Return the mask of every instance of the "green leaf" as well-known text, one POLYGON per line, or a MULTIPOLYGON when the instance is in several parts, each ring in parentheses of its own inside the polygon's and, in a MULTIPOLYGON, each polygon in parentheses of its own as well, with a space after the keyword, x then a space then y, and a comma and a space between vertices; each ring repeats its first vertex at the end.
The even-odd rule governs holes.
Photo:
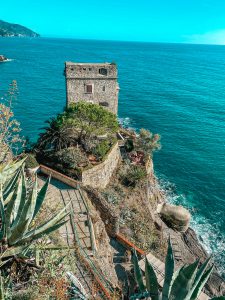
POLYGON ((13 163, 11 163, 7 165, 1 170, 0 175, 0 182, 3 184, 7 181, 9 177, 13 175, 19 168, 21 168, 24 163, 24 161, 27 159, 25 158, 23 159, 13 163))
POLYGON ((152 300, 159 300, 159 295, 158 284, 157 277, 153 268, 146 257, 145 266, 145 273, 146 285, 147 289, 150 294, 152 300))
POLYGON ((9 181, 6 187, 4 187, 3 196, 4 202, 6 198, 7 199, 8 196, 12 193, 15 188, 17 182, 19 178, 21 173, 21 169, 19 169, 13 177, 12 175, 12 177, 9 181))
POLYGON ((3 278, 0 274, 0 300, 5 300, 5 296, 4 287, 3 278))
POLYGON ((39 211, 44 200, 48 189, 49 183, 51 178, 49 177, 48 179, 39 192, 37 196, 36 204, 33 216, 33 219, 39 211))
POLYGON ((132 257, 134 268, 134 273, 136 281, 138 284, 140 291, 142 292, 146 291, 146 290, 143 280, 142 272, 139 266, 139 263, 136 252, 134 249, 132 257))
POLYGON ((31 238, 34 236, 41 234, 47 230, 51 227, 58 223, 62 221, 62 219, 63 219, 71 213, 69 211, 67 214, 66 210, 70 205, 70 203, 68 203, 66 207, 61 210, 58 214, 54 216, 49 220, 43 224, 41 225, 37 228, 30 231, 25 235, 23 240, 26 240, 31 238))
POLYGON ((11 223, 13 216, 13 210, 15 202, 20 191, 20 182, 18 182, 14 191, 12 197, 7 206, 5 212, 5 220, 6 232, 8 238, 11 234, 11 223))
POLYGON ((186 299, 185 297, 187 296, 189 292, 192 287, 197 271, 198 265, 198 261, 195 261, 194 263, 185 267, 180 271, 171 288, 169 299, 178 300, 182 299, 186 299))
POLYGON ((208 271, 205 272, 201 277, 199 282, 191 296, 190 300, 193 300, 198 299, 199 296, 204 286, 208 280, 212 272, 214 266, 211 266, 208 271))
POLYGON ((212 300, 225 300, 225 296, 218 296, 220 297, 216 297, 209 299, 212 300))
POLYGON ((21 253, 27 248, 29 247, 26 246, 11 246, 13 247, 9 247, 8 249, 4 251, 0 257, 0 259, 8 257, 15 256, 21 253))
POLYGON ((162 300, 167 300, 169 297, 174 271, 175 266, 174 257, 172 246, 170 238, 169 239, 168 243, 168 247, 167 254, 165 264, 165 276, 164 283, 162 291, 162 300))
POLYGON ((12 227, 18 226, 17 225, 21 217, 22 213, 22 211, 24 207, 26 201, 27 193, 26 180, 24 171, 23 171, 21 176, 22 184, 22 191, 19 203, 19 206, 17 202, 17 206, 15 209, 16 211, 16 217, 13 223, 12 222, 12 227))
POLYGON ((5 216, 4 205, 3 201, 2 188, 2 184, 0 187, 0 213, 1 225, 0 240, 1 240, 6 237, 6 233, 5 220, 5 216))
POLYGON ((201 266, 197 272, 192 288, 188 294, 188 297, 192 300, 191 296, 198 285, 198 284, 200 281, 208 266, 210 262, 211 258, 210 256, 201 266))
POLYGON ((68 220, 65 220, 65 221, 55 224, 55 225, 48 228, 36 234, 32 235, 28 238, 21 239, 20 243, 24 243, 35 240, 40 238, 44 235, 50 234, 52 232, 56 230, 68 222, 68 220))
POLYGON ((11 234, 8 238, 8 244, 11 245, 11 246, 15 244, 22 239, 22 238, 25 234, 27 226, 28 222, 29 224, 29 219, 26 220, 22 221, 18 223, 18 225, 11 230, 11 234))
POLYGON ((30 204, 29 210, 28 210, 26 218, 30 220, 29 221, 28 225, 32 222, 35 209, 37 197, 37 175, 35 175, 35 180, 32 191, 31 195, 30 204))

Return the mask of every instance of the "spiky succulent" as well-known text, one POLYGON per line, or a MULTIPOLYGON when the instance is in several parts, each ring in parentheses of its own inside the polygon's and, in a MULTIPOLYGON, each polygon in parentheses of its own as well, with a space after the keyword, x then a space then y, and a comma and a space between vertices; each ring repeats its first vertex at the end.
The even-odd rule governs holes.
MULTIPOLYGON (((145 262, 145 281, 142 272, 139 266, 138 258, 136 252, 134 251, 132 259, 133 259, 134 271, 135 279, 138 286, 140 292, 130 297, 131 300, 138 299, 166 300, 194 300, 198 299, 203 288, 210 276, 213 270, 213 266, 209 267, 210 262, 210 258, 203 263, 199 269, 198 266, 200 261, 196 261, 189 265, 183 267, 176 271, 175 270, 175 264, 173 251, 172 246, 170 240, 168 243, 168 248, 165 265, 165 275, 163 287, 161 293, 159 289, 159 285, 156 274, 153 268, 146 257, 145 262), (146 282, 146 285, 143 283, 146 282)), ((210 300, 225 300, 225 297, 221 296, 221 297, 213 298, 210 300)))
POLYGON ((13 256, 24 251, 32 242, 46 234, 48 234, 57 229, 66 223, 65 218, 68 214, 65 208, 48 220, 39 226, 34 227, 35 219, 44 201, 48 187, 49 182, 49 178, 38 192, 37 176, 30 192, 28 192, 26 184, 26 179, 24 171, 24 159, 0 168, 0 217, 1 221, 0 236, 0 240, 2 252, 0 256, 0 260, 9 256, 13 256))

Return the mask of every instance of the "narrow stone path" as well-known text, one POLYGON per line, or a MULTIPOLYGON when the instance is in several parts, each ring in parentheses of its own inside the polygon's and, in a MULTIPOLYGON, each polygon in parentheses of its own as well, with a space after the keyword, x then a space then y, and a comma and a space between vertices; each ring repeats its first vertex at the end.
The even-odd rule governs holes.
MULTIPOLYGON (((109 299, 104 293, 102 288, 101 280, 103 280, 101 273, 99 275, 101 279, 96 279, 96 277, 93 273, 93 269, 98 274, 99 272, 93 263, 90 259, 93 255, 92 243, 93 245, 93 233, 91 230, 91 221, 89 215, 88 207, 83 194, 82 190, 73 188, 56 179, 52 178, 47 192, 46 199, 49 203, 53 203, 57 207, 64 207, 70 203, 67 209, 70 213, 70 223, 69 221, 59 229, 60 236, 62 237, 68 247, 74 248, 74 254, 77 259, 76 262, 76 269, 77 271, 75 275, 82 285, 86 293, 86 299, 109 299)), ((38 182, 40 187, 43 185, 46 180, 46 176, 39 174, 38 182)))
MULTIPOLYGON (((88 215, 88 211, 87 207, 84 202, 81 190, 69 189, 62 190, 64 189, 60 190, 60 191, 63 203, 66 205, 71 202, 72 214, 73 222, 75 223, 77 232, 75 233, 73 231, 71 236, 69 230, 69 236, 68 234, 69 239, 68 241, 69 245, 74 244, 74 234, 76 234, 82 248, 88 255, 92 255, 92 248, 91 235, 89 223, 90 221, 88 215)), ((68 226, 71 227, 71 224, 68 226)))

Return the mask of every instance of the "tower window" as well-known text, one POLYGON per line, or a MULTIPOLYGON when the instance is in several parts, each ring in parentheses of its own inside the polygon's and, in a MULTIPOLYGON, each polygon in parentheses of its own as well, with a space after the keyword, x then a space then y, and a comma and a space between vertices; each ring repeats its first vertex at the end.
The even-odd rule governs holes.
POLYGON ((105 86, 103 86, 102 91, 105 91, 105 86))
POLYGON ((93 93, 93 85, 92 84, 88 84, 86 85, 85 86, 85 92, 91 94, 93 93))
POLYGON ((100 105, 104 107, 109 107, 109 103, 107 102, 99 102, 99 106, 100 105))
POLYGON ((107 76, 107 69, 105 68, 100 68, 99 70, 99 74, 106 76, 107 76))

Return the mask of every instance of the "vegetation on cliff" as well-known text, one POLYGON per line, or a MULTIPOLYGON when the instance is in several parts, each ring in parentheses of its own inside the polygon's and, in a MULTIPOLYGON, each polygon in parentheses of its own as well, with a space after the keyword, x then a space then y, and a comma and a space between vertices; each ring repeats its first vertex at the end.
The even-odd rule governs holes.
POLYGON ((116 133, 119 127, 119 125, 115 115, 98 105, 84 102, 80 102, 72 105, 56 117, 47 121, 48 126, 44 128, 44 132, 40 134, 35 150, 40 161, 54 162, 58 169, 64 172, 67 170, 68 174, 74 177, 79 176, 79 169, 102 161, 113 145, 116 141, 116 133))
POLYGON ((0 20, 0 36, 5 37, 37 37, 41 36, 37 33, 23 26, 22 25, 9 23, 2 20, 0 20))
POLYGON ((20 131, 21 133, 20 123, 15 119, 14 114, 12 108, 13 104, 16 99, 18 91, 17 83, 14 79, 10 85, 8 90, 3 100, 0 104, 0 150, 1 148, 0 155, 0 164, 6 162, 12 158, 13 153, 16 155, 23 146, 25 141, 22 136, 21 138, 20 131))

